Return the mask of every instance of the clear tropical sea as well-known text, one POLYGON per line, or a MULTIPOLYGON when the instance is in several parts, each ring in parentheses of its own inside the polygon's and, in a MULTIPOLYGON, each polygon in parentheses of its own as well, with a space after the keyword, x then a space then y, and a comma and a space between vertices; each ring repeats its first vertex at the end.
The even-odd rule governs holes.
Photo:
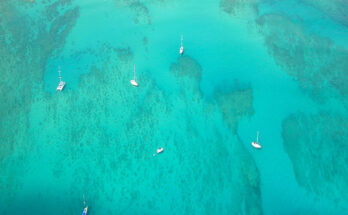
POLYGON ((343 215, 348 213, 348 0, 174 0, 0 0, 0 215, 30 214, 37 215, 57 214, 62 215, 82 214, 84 198, 89 208, 88 215, 123 214, 198 214, 343 215), (56 92, 59 65, 67 85, 63 92, 56 92), (254 149, 250 143, 255 140, 257 130, 260 134, 261 151, 254 149), (139 88, 132 87, 129 82, 133 77, 134 63, 136 67, 139 88), (183 34, 185 51, 183 56, 179 56, 180 38, 183 34), (153 156, 159 146, 164 148, 164 153, 153 156))

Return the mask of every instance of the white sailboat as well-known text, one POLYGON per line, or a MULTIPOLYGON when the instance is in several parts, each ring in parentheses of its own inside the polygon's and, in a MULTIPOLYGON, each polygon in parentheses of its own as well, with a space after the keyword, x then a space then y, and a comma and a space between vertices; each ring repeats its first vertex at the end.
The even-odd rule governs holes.
POLYGON ((89 206, 86 206, 85 196, 83 195, 84 209, 82 213, 82 215, 87 215, 88 207, 89 206))
POLYGON ((181 56, 182 54, 183 56, 184 50, 183 41, 183 37, 181 34, 181 44, 179 52, 181 56))
MULTIPOLYGON (((157 149, 156 152, 158 154, 162 153, 164 150, 164 149, 165 148, 161 147, 157 149)), ((156 154, 153 154, 154 157, 156 154)))
POLYGON ((161 154, 159 153, 163 152, 164 149, 161 147, 159 148, 158 148, 156 152, 158 153, 156 154, 161 154))
POLYGON ((62 80, 60 67, 58 68, 59 78, 60 81, 56 89, 58 91, 62 91, 64 88, 66 83, 63 81, 62 80))
POLYGON ((259 136, 259 132, 257 132, 257 139, 255 143, 254 140, 251 144, 254 148, 261 149, 261 145, 260 145, 258 140, 259 136))
POLYGON ((130 80, 131 85, 136 86, 134 87, 138 87, 138 84, 136 80, 136 76, 135 65, 134 66, 134 79, 132 80, 130 80))
POLYGON ((87 215, 88 207, 89 206, 86 206, 83 211, 82 214, 83 215, 87 215))

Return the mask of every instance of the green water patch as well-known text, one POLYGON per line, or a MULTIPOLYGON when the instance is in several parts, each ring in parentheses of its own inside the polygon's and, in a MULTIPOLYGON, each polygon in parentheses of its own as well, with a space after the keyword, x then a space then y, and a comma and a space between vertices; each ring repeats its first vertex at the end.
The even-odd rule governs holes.
MULTIPOLYGON (((24 2, 19 5, 17 1, 0 1, 0 12, 2 15, 0 19, 0 69, 2 72, 0 74, 0 138, 1 142, 0 147, 0 189, 2 193, 0 201, 14 198, 18 193, 17 191, 23 188, 23 184, 20 177, 29 171, 27 167, 28 160, 33 148, 32 143, 28 137, 30 136, 30 120, 28 115, 37 92, 41 90, 43 85, 42 80, 46 61, 51 54, 64 45, 65 38, 72 27, 78 15, 78 9, 72 9, 55 18, 50 25, 49 29, 43 20, 47 20, 46 11, 33 15, 29 13, 34 9, 30 6, 31 2, 24 2)), ((56 9, 53 7, 47 11, 51 12, 56 9)), ((1 208, 0 213, 2 213, 5 208, 1 208)))
MULTIPOLYGON (((109 76, 96 67, 92 67, 90 76, 82 76, 80 82, 81 86, 77 92, 67 91, 50 96, 46 95, 43 91, 36 93, 35 98, 32 102, 29 115, 29 133, 27 137, 31 146, 31 153, 25 156, 30 161, 26 165, 27 172, 20 180, 25 187, 21 190, 14 188, 13 192, 20 196, 26 194, 33 197, 46 190, 37 201, 44 205, 51 204, 45 200, 53 199, 66 207, 58 211, 64 214, 69 214, 79 207, 83 192, 89 199, 102 197, 108 199, 113 193, 104 193, 103 180, 99 178, 104 176, 105 172, 118 166, 112 158, 118 154, 112 154, 115 149, 117 138, 124 131, 117 127, 123 126, 128 119, 131 110, 126 109, 122 112, 114 111, 132 98, 124 97, 128 100, 114 99, 116 95, 125 94, 115 83, 124 82, 119 80, 122 77, 115 75, 109 76), (46 188, 37 187, 33 180, 42 183, 46 188), (63 196, 71 196, 64 201, 63 196), (93 187, 92 192, 88 192, 88 189, 93 187), (93 169, 93 174, 88 173, 93 169), (77 204, 71 204, 70 200, 77 204), (114 112, 120 114, 112 114, 114 112), (123 119, 127 116, 127 120, 123 119)), ((133 56, 130 51, 126 49, 111 50, 120 62, 126 61, 133 56)), ((37 210, 39 214, 44 214, 50 210, 44 207, 40 209, 35 204, 31 206, 33 210, 37 210)), ((117 71, 121 68, 110 68, 116 65, 108 58, 110 67, 108 71, 117 71)), ((12 204, 9 204, 9 208, 16 207, 16 201, 12 204)), ((113 179, 109 174, 105 181, 113 179)), ((120 156, 125 156, 126 148, 120 156)), ((16 168, 8 163, 9 167, 16 168)))
POLYGON ((133 19, 134 23, 139 24, 144 24, 151 25, 152 20, 151 19, 150 12, 148 8, 144 2, 139 0, 120 0, 122 1, 116 0, 115 3, 120 6, 126 6, 131 10, 133 11, 134 15, 133 19))
MULTIPOLYGON (((29 27, 32 22, 33 17, 23 17, 17 11, 17 8, 7 1, 2 0, 0 10, 3 15, 1 21, 0 35, 4 35, 0 40, 1 47, 0 48, 0 68, 2 72, 0 73, 1 83, 0 91, 1 107, 0 114, 3 119, 3 124, 1 131, 3 131, 4 135, 11 134, 11 132, 6 132, 7 129, 13 129, 16 125, 15 120, 23 111, 24 116, 28 110, 31 101, 33 97, 32 91, 39 90, 42 86, 42 78, 46 61, 53 52, 64 45, 64 40, 78 16, 78 9, 68 10, 62 17, 57 17, 51 26, 50 32, 44 32, 45 26, 36 26, 35 24, 33 29, 29 27), (41 33, 37 34, 33 31, 39 30, 41 33), (3 125, 10 122, 10 125, 3 125)), ((27 129, 20 129, 20 132, 27 129)), ((10 143, 16 141, 7 141, 10 143)), ((20 7, 18 10, 23 10, 20 7)))
POLYGON ((239 14, 246 10, 251 11, 254 16, 250 18, 252 18, 252 19, 257 15, 257 11, 256 4, 259 2, 261 2, 261 0, 220 0, 220 8, 225 12, 230 14, 235 15, 239 14))
POLYGON ((330 40, 312 35, 308 35, 304 33, 300 26, 296 25, 288 19, 282 16, 269 14, 261 16, 258 22, 261 32, 265 38, 265 44, 268 48, 270 55, 272 55, 277 63, 290 75, 294 77, 299 83, 301 88, 310 93, 315 100, 320 101, 333 95, 341 96, 342 101, 348 94, 348 86, 345 84, 348 80, 347 72, 348 64, 348 51, 341 47, 335 45, 330 40))
POLYGON ((216 93, 217 95, 217 101, 221 110, 224 119, 228 125, 231 130, 235 133, 237 133, 238 123, 239 120, 244 117, 249 117, 253 115, 254 111, 252 105, 253 97, 251 88, 246 88, 248 89, 237 89, 230 92, 224 93, 216 93))
POLYGON ((116 49, 118 59, 123 62, 128 63, 130 63, 133 58, 133 54, 132 50, 128 47, 126 48, 120 48, 116 49))
POLYGON ((202 69, 201 65, 193 58, 189 56, 179 56, 175 62, 170 65, 170 72, 174 77, 176 85, 175 91, 180 92, 181 96, 185 97, 186 103, 190 103, 194 100, 201 100, 202 93, 200 89, 200 83, 201 79, 202 69), (192 98, 192 94, 196 95, 192 98))
MULTIPOLYGON (((30 24, 33 24, 32 17, 23 17, 17 12, 17 8, 7 1, 2 1, 0 9, 2 14, 1 23, 0 34, 5 36, 0 39, 1 48, 0 49, 0 60, 1 58, 0 68, 2 72, 0 73, 1 83, 0 93, 1 105, 0 113, 3 120, 2 129, 3 135, 16 137, 10 132, 5 130, 10 129, 14 129, 18 125, 23 123, 12 123, 20 119, 21 114, 26 115, 33 96, 32 91, 38 90, 42 86, 41 82, 44 69, 44 65, 48 57, 58 48, 63 46, 65 38, 72 26, 76 17, 76 9, 65 13, 63 17, 57 17, 49 32, 43 32, 36 37, 34 31, 45 29, 45 25, 38 28, 29 28, 30 24)), ((18 141, 13 141, 7 140, 7 145, 18 141)), ((19 133, 27 129, 19 129, 19 133)), ((1 139, 8 140, 3 136, 1 139)), ((39 27, 35 25, 32 27, 39 27)), ((18 10, 22 10, 20 7, 18 10)))
POLYGON ((180 57, 178 58, 178 62, 172 64, 170 69, 174 74, 176 76, 179 78, 185 76, 189 76, 193 78, 195 80, 193 81, 199 82, 201 79, 201 75, 202 69, 200 65, 197 61, 192 58, 188 56, 183 56, 185 57, 180 57))
MULTIPOLYGON (((116 213, 177 214, 262 214, 258 170, 239 139, 227 126, 220 111, 219 103, 207 103, 198 90, 198 79, 201 68, 197 61, 189 57, 179 59, 168 69, 175 68, 172 74, 183 90, 179 93, 168 95, 161 91, 149 77, 143 75, 137 89, 129 84, 132 71, 133 51, 127 48, 116 49, 105 45, 103 53, 108 55, 103 63, 93 67, 89 73, 81 76, 78 90, 68 90, 48 96, 43 90, 37 91, 29 106, 27 135, 26 140, 31 152, 22 155, 27 162, 24 166, 26 170, 18 180, 21 187, 11 185, 11 192, 17 194, 11 203, 6 196, 2 200, 6 206, 4 210, 16 213, 19 205, 26 196, 40 202, 22 205, 19 209, 35 211, 39 214, 47 214, 53 201, 63 206, 55 209, 60 214, 70 214, 80 212, 83 193, 91 209, 96 214, 116 213), (164 153, 156 155, 157 147, 164 147, 164 153)), ((4 163, 8 169, 15 169, 17 161, 4 163)), ((7 159, 14 159, 13 155, 7 155, 7 159)), ((240 113, 231 111, 236 117, 240 113)))
MULTIPOLYGON (((330 38, 320 36, 304 29, 306 26, 300 21, 301 17, 295 13, 291 13, 294 20, 289 17, 287 13, 281 10, 277 11, 276 7, 271 7, 278 14, 272 13, 259 14, 258 8, 263 1, 232 1, 224 0, 220 2, 220 7, 226 12, 234 16, 245 13, 249 14, 250 20, 250 26, 256 27, 264 38, 265 44, 269 53, 274 59, 277 64, 285 71, 299 82, 300 87, 312 97, 316 102, 323 103, 329 98, 335 98, 347 108, 347 102, 348 88, 346 84, 347 80, 348 56, 348 51, 343 47, 334 43, 330 38), (255 13, 249 13, 251 8, 255 13)), ((346 6, 346 3, 335 1, 305 1, 306 4, 313 5, 325 14, 324 6, 327 5, 326 9, 340 18, 335 19, 343 20, 347 17, 341 13, 346 6)), ((303 15, 309 12, 304 10, 303 15)))
POLYGON ((348 17, 347 13, 348 7, 348 3, 347 1, 337 0, 329 0, 331 1, 325 0, 305 0, 304 2, 322 11, 331 18, 336 21, 348 27, 348 17))
POLYGON ((304 187, 308 191, 335 201, 339 204, 347 205, 348 199, 346 192, 348 188, 348 170, 347 166, 348 156, 346 150, 346 144, 348 140, 348 118, 331 113, 322 112, 314 115, 297 114, 291 115, 282 122, 282 134, 284 147, 292 162, 296 178, 299 184, 304 187))
MULTIPOLYGON (((34 50, 23 56, 17 47, 12 54, 6 49, 1 49, 1 54, 8 65, 1 62, 2 69, 9 71, 3 78, 7 82, 1 88, 1 111, 1 141, 5 140, 1 154, 0 203, 5 206, 0 208, 0 213, 9 214, 18 214, 28 210, 37 214, 48 214, 54 208, 58 215, 81 213, 82 203, 82 195, 84 194, 93 214, 229 214, 262 214, 259 173, 251 157, 245 149, 233 128, 237 127, 238 119, 251 114, 250 105, 252 101, 251 90, 233 90, 220 97, 216 103, 206 101, 199 90, 202 68, 198 61, 188 56, 181 57, 168 68, 178 84, 179 92, 165 93, 145 74, 139 77, 139 88, 132 87, 129 82, 133 75, 134 52, 129 48, 114 48, 109 45, 101 46, 101 50, 88 50, 94 55, 100 54, 101 61, 92 66, 88 74, 80 76, 79 85, 76 90, 65 89, 64 91, 51 94, 45 92, 42 81, 47 59, 54 58, 65 45, 65 40, 79 16, 79 9, 51 4, 52 16, 47 18, 50 24, 40 26, 38 33, 29 28, 13 29, 19 39, 24 34, 32 35, 31 43, 24 39, 19 47, 23 50, 30 50, 27 44, 32 44, 34 50), (164 153, 156 155, 157 147, 164 147, 164 153), (15 88, 16 84, 23 85, 20 90, 15 88), (223 117, 229 113, 236 118, 223 117)), ((35 26, 39 26, 45 22, 34 20, 35 26)))
POLYGON ((237 85, 231 89, 224 88, 216 90, 215 95, 216 103, 222 116, 222 120, 226 123, 229 129, 238 141, 233 143, 233 150, 232 154, 235 156, 238 154, 242 156, 238 156, 239 162, 234 163, 237 164, 233 169, 238 171, 245 183, 240 184, 242 193, 246 196, 248 200, 240 202, 242 208, 246 208, 246 214, 258 214, 262 213, 261 206, 262 205, 260 187, 260 176, 254 160, 250 154, 249 154, 240 140, 237 132, 239 119, 240 120, 247 117, 251 117, 254 113, 252 105, 253 100, 252 89, 249 87, 244 87, 242 88, 237 85))

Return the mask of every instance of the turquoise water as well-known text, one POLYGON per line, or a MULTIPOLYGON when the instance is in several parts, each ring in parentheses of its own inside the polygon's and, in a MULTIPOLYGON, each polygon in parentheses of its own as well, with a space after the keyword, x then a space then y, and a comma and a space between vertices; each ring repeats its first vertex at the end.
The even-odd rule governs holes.
POLYGON ((35 1, 1 0, 0 6, 0 214, 82 214, 84 197, 89 207, 89 214, 344 214, 348 214, 348 84, 348 19, 346 12, 348 2, 337 0, 276 1, 272 0, 227 0, 202 2, 197 0, 160 1, 120 0, 67 0, 35 1), (58 81, 57 66, 62 68, 63 80, 68 82, 63 92, 55 92, 58 81), (261 150, 255 150, 249 143, 255 139, 256 131, 260 131, 261 150), (129 85, 136 64, 139 88, 129 85), (184 36, 185 55, 179 57, 180 35, 184 36), (153 156, 158 147, 165 147, 162 154, 153 156))

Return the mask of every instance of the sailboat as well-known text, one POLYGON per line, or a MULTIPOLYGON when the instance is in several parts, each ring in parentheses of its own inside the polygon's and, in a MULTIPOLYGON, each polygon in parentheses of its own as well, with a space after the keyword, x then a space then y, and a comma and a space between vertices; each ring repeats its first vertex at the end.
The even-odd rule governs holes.
MULTIPOLYGON (((165 148, 161 147, 157 149, 156 152, 158 154, 162 153, 164 149, 165 148)), ((154 157, 156 154, 153 154, 154 157)))
POLYGON ((156 152, 158 153, 156 154, 161 154, 159 153, 163 152, 164 149, 161 147, 159 148, 158 148, 156 152))
POLYGON ((85 196, 83 194, 83 198, 84 206, 85 207, 82 213, 82 215, 87 215, 88 207, 89 206, 86 206, 85 196))
POLYGON ((89 206, 86 206, 83 211, 82 214, 83 215, 87 215, 88 207, 89 206))
POLYGON ((136 86, 134 87, 138 87, 138 84, 136 80, 136 76, 135 65, 134 66, 134 79, 132 80, 130 80, 131 85, 136 86))
POLYGON ((66 83, 63 81, 62 80, 60 67, 58 68, 59 78, 60 81, 56 89, 58 91, 62 91, 65 86, 66 83))
POLYGON ((179 52, 181 56, 182 54, 183 56, 184 51, 183 42, 183 37, 181 34, 181 44, 179 52))
POLYGON ((251 144, 254 148, 261 149, 261 145, 260 145, 258 140, 259 136, 259 132, 257 132, 257 139, 255 143, 254 140, 251 144))

